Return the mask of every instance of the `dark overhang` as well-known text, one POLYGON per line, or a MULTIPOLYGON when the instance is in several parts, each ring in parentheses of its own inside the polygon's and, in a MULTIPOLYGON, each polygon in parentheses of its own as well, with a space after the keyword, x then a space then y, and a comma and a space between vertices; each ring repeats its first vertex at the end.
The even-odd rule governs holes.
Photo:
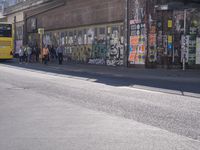
POLYGON ((167 2, 161 5, 157 5, 154 7, 158 10, 180 10, 194 8, 200 8, 200 0, 168 0, 167 2))

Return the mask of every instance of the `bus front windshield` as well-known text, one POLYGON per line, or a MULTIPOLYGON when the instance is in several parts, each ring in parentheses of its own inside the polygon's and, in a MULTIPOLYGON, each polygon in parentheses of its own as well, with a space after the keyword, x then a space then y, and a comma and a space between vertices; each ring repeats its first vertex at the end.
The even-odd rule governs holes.
POLYGON ((12 25, 10 24, 0 24, 0 37, 12 37, 12 25))

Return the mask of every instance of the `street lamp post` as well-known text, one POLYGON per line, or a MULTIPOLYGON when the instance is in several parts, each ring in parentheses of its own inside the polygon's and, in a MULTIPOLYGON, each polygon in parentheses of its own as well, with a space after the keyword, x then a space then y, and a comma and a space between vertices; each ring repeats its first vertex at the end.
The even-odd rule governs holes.
MULTIPOLYGON (((185 42, 183 53, 183 71, 185 71, 186 59, 186 44, 185 42)), ((184 13, 184 38, 187 38, 186 37, 186 23, 187 19, 186 21, 187 15, 187 11, 185 8, 184 13)), ((185 39, 185 40, 186 40, 187 39, 185 39)))

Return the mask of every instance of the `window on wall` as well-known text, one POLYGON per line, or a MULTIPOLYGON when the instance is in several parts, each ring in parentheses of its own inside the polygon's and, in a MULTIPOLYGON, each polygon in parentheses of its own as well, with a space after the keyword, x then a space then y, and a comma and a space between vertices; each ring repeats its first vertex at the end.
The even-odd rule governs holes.
POLYGON ((47 46, 52 44, 50 38, 50 33, 46 33, 43 37, 43 41, 44 45, 46 45, 47 46))
POLYGON ((54 32, 52 34, 52 43, 54 46, 58 46, 57 39, 57 34, 58 33, 54 32))
POLYGON ((58 47, 59 43, 59 39, 60 41, 59 36, 59 32, 55 32, 54 35, 55 39, 55 43, 58 47))
POLYGON ((57 36, 58 34, 58 44, 61 45, 62 43, 62 41, 61 32, 58 32, 57 36))
POLYGON ((65 32, 61 32, 61 43, 60 41, 61 45, 65 45, 65 32))
POLYGON ((84 43, 83 40, 83 33, 82 35, 83 31, 81 30, 79 30, 78 33, 78 40, 77 38, 78 42, 78 45, 82 45, 84 43))
POLYGON ((68 43, 69 45, 73 45, 74 42, 73 37, 73 31, 69 31, 68 34, 68 43))
POLYGON ((94 34, 95 38, 96 39, 98 35, 98 28, 96 26, 95 31, 94 33, 96 34, 94 34))
POLYGON ((77 30, 74 30, 73 40, 73 44, 76 45, 78 44, 77 39, 77 30))
POLYGON ((100 27, 99 29, 98 40, 100 43, 106 44, 106 28, 104 27, 100 27))
POLYGON ((119 39, 119 33, 120 35, 119 30, 120 32, 119 27, 120 26, 112 26, 111 29, 110 37, 110 41, 109 41, 111 45, 114 45, 118 43, 119 39))
POLYGON ((120 41, 123 45, 124 41, 124 26, 122 24, 120 27, 120 41))
POLYGON ((112 38, 118 38, 120 33, 119 26, 113 26, 112 29, 112 38))
POLYGON ((111 33, 111 28, 112 30, 111 26, 108 26, 107 29, 107 35, 110 35, 111 33))
POLYGON ((94 40, 95 32, 94 33, 94 28, 88 28, 87 33, 87 43, 89 44, 93 44, 94 40))
POLYGON ((84 29, 83 32, 84 43, 85 45, 88 44, 87 37, 87 29, 84 29))
POLYGON ((65 44, 68 45, 69 44, 68 41, 68 32, 65 32, 65 44))
POLYGON ((100 27, 99 30, 99 34, 101 35, 106 34, 106 32, 105 27, 100 27))

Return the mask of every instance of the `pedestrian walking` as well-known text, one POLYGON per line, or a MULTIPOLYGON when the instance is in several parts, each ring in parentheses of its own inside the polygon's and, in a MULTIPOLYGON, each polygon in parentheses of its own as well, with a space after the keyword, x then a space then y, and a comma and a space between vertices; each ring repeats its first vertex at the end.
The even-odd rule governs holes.
POLYGON ((43 49, 43 60, 44 64, 47 64, 48 60, 49 52, 49 50, 47 46, 46 45, 43 49))
POLYGON ((24 51, 22 47, 22 45, 19 50, 19 63, 22 64, 24 55, 24 51))
POLYGON ((56 58, 56 53, 53 45, 52 45, 49 50, 50 50, 50 59, 53 60, 56 58))
POLYGON ((59 62, 59 65, 62 65, 63 60, 63 56, 64 46, 62 45, 63 46, 59 46, 57 49, 58 58, 59 62))
POLYGON ((29 46, 27 46, 27 50, 28 58, 28 63, 31 63, 32 53, 32 48, 29 46))
POLYGON ((35 44, 32 48, 32 62, 35 63, 36 61, 36 48, 35 44))
POLYGON ((36 52, 35 51, 36 55, 36 62, 39 62, 40 49, 36 44, 35 48, 36 52))
POLYGON ((29 62, 28 61, 28 56, 27 47, 26 45, 23 49, 24 53, 24 57, 23 58, 25 63, 29 62))

